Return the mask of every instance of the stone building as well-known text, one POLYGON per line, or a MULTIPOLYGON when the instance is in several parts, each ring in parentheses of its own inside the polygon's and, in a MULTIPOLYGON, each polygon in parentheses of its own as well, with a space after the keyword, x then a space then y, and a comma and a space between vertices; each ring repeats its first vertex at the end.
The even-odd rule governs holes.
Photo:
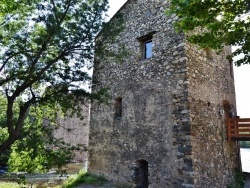
MULTIPOLYGON (((70 146, 75 146, 82 145, 86 147, 88 146, 89 128, 89 106, 81 105, 82 110, 81 113, 81 117, 77 116, 78 115, 70 116, 69 114, 62 117, 59 115, 57 119, 57 125, 55 129, 53 129, 52 134, 56 139, 61 139, 66 143, 72 145, 70 146)), ((78 162, 87 162, 87 153, 86 151, 82 149, 82 150, 76 151, 75 150, 74 155, 72 160, 78 162)))
MULTIPOLYGON (((220 55, 208 49, 203 50, 188 44, 183 33, 178 33, 174 30, 173 23, 179 18, 174 15, 167 17, 164 13, 170 1, 160 0, 130 0, 117 12, 124 16, 124 29, 112 44, 99 36, 108 49, 117 50, 119 46, 125 46, 128 54, 120 64, 113 59, 97 59, 99 63, 95 65, 94 76, 100 81, 92 90, 102 87, 108 88, 111 99, 110 104, 92 104, 90 122, 90 134, 89 167, 90 171, 101 174, 114 181, 133 183, 138 187, 161 188, 179 188, 183 187, 190 188, 224 188, 230 183, 237 167, 237 148, 235 144, 228 141, 226 136, 225 119, 230 114, 235 114, 235 95, 232 65, 226 58, 232 49, 226 46, 220 55)), ((109 21, 115 22, 117 14, 109 21)))

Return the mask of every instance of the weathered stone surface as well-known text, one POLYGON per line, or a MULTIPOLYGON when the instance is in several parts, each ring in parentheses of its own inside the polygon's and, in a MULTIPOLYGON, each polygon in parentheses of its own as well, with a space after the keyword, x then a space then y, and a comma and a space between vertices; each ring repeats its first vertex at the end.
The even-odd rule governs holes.
POLYGON ((90 126, 90 170, 104 175, 111 180, 122 182, 131 182, 131 176, 134 170, 134 163, 143 160, 148 161, 149 188, 170 188, 193 187, 197 188, 224 187, 229 183, 236 167, 236 146, 226 140, 225 125, 225 117, 218 114, 223 107, 223 100, 229 101, 235 111, 234 83, 230 65, 225 56, 230 53, 228 47, 219 55, 213 54, 213 58, 207 58, 204 53, 187 43, 183 34, 174 32, 173 22, 179 18, 175 15, 168 17, 163 13, 168 6, 168 1, 134 0, 129 0, 120 11, 124 16, 125 28, 114 44, 106 44, 115 51, 118 45, 125 45, 129 55, 125 58, 123 63, 101 61, 99 65, 102 69, 95 68, 94 75, 100 82, 93 90, 103 87, 110 87, 110 95, 114 103, 109 105, 103 104, 92 104, 90 126), (155 30, 155 33, 152 38, 153 44, 153 56, 149 59, 141 60, 141 43, 137 39, 155 30), (122 97, 122 117, 116 118, 114 104, 118 97, 122 97))
MULTIPOLYGON (((77 117, 76 115, 72 117, 68 115, 64 117, 58 117, 56 129, 54 129, 52 133, 55 138, 59 139, 63 139, 64 142, 73 145, 71 146, 76 146, 79 144, 83 145, 88 146, 89 128, 89 107, 87 106, 82 105, 81 117, 77 117)), ((74 156, 73 160, 80 162, 87 162, 87 153, 88 152, 80 150, 82 151, 75 151, 74 156)))

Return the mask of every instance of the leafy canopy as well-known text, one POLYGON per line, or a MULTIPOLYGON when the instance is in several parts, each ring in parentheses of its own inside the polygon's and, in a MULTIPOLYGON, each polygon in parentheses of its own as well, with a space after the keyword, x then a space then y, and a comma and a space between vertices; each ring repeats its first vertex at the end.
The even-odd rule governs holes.
MULTIPOLYGON (((72 159, 74 151, 85 150, 87 146, 81 145, 71 145, 70 143, 66 143, 61 139, 57 139, 53 137, 53 131, 57 125, 58 119, 58 114, 59 108, 53 108, 49 105, 44 105, 40 106, 30 106, 29 114, 25 120, 23 128, 21 134, 22 139, 17 140, 12 145, 10 149, 0 155, 0 166, 8 164, 8 168, 10 172, 19 171, 24 171, 30 173, 45 172, 52 168, 56 168, 59 172, 66 163, 72 159)), ((6 99, 0 95, 0 143, 4 142, 9 136, 8 129, 6 126, 6 117, 4 113, 6 110, 6 99)), ((15 117, 14 120, 18 119, 18 103, 14 103, 14 113, 15 117)))
POLYGON ((229 59, 242 53, 245 55, 234 63, 239 66, 243 64, 250 64, 250 11, 250 0, 172 0, 171 2, 170 9, 166 12, 178 15, 180 19, 175 25, 178 29, 190 34, 188 39, 190 42, 198 45, 202 48, 211 48, 220 51, 225 45, 240 46, 232 55, 229 59), (190 31, 199 30, 203 32, 190 32, 190 31))
POLYGON ((5 121, 0 127, 8 131, 7 137, 1 137, 0 146, 0 154, 7 150, 16 140, 20 140, 28 134, 24 133, 32 130, 32 126, 24 128, 32 108, 38 108, 42 109, 46 105, 55 110, 59 106, 64 112, 71 108, 73 113, 78 110, 79 104, 95 98, 102 100, 105 92, 101 90, 97 93, 91 94, 85 84, 91 84, 91 78, 88 71, 92 66, 95 49, 99 47, 95 45, 95 38, 102 27, 103 29, 105 13, 108 7, 108 0, 10 0, 4 0, 0 2, 0 93, 4 98, 4 113, 0 115, 1 120, 5 121))

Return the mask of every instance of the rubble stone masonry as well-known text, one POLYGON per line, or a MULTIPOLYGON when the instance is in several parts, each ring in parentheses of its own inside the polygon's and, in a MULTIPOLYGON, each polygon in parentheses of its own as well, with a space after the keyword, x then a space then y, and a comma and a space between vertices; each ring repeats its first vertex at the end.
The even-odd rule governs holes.
MULTIPOLYGON (((82 109, 81 113, 81 117, 76 116, 78 115, 72 116, 71 117, 68 113, 63 117, 59 116, 57 120, 57 125, 55 129, 54 129, 52 133, 54 137, 58 139, 62 139, 65 143, 69 144, 72 146, 78 146, 79 144, 84 146, 85 147, 89 146, 88 145, 89 131, 89 106, 80 105, 82 109)), ((72 160, 78 162, 87 162, 87 153, 85 150, 81 149, 82 150, 76 151, 74 152, 74 156, 72 160)))
POLYGON ((125 46, 128 54, 122 63, 113 60, 101 61, 95 66, 94 75, 100 82, 93 89, 94 91, 101 87, 109 88, 109 93, 111 97, 110 104, 92 104, 90 122, 90 137, 89 164, 90 171, 101 174, 114 181, 133 183, 139 185, 142 181, 150 188, 193 188, 209 188, 213 187, 224 188, 231 181, 237 166, 237 148, 235 143, 229 143, 226 138, 225 119, 227 114, 223 111, 223 100, 229 102, 232 107, 231 111, 235 113, 235 104, 234 81, 232 69, 232 64, 227 61, 226 57, 230 52, 230 48, 225 48, 219 56, 212 51, 201 50, 187 43, 184 34, 175 32, 173 24, 179 18, 175 15, 167 16, 163 13, 169 5, 169 1, 159 0, 130 0, 118 11, 123 15, 125 28, 114 43, 106 44, 110 49, 117 50, 118 46, 125 46), (144 53, 143 42, 152 38, 152 58, 142 59, 144 53), (121 108, 121 117, 117 116, 117 108, 121 108), (144 177, 136 177, 139 170, 144 177))

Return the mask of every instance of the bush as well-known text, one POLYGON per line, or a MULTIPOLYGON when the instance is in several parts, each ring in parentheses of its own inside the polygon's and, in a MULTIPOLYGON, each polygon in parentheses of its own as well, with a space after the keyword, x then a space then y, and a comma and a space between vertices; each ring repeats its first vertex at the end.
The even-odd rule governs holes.
POLYGON ((84 183, 89 184, 102 185, 107 181, 104 177, 88 173, 81 170, 78 174, 70 176, 68 180, 64 183, 62 188, 72 188, 80 184, 84 183))

